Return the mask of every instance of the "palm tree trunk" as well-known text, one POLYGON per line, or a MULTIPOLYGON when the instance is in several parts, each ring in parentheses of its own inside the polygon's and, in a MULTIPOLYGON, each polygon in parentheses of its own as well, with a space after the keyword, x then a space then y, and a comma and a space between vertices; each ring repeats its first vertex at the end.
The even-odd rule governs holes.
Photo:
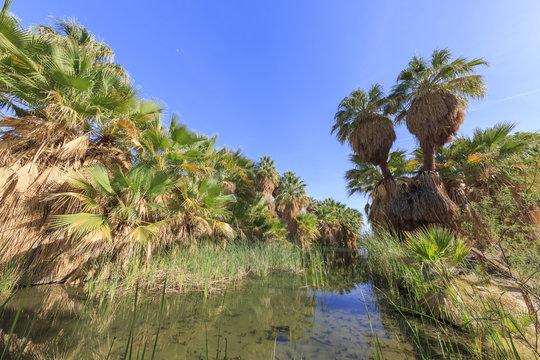
POLYGON ((431 145, 427 145, 429 146, 422 146, 422 148, 424 159, 424 171, 435 171, 434 147, 431 145))
POLYGON ((380 166, 383 175, 383 179, 386 180, 392 179, 393 178, 390 170, 388 166, 388 163, 386 159, 378 165, 380 166))

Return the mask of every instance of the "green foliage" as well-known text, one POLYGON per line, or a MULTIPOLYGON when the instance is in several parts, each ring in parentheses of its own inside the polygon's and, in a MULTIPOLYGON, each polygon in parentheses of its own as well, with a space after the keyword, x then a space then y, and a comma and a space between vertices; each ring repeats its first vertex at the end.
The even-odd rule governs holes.
POLYGON ((295 219, 298 224, 298 237, 303 247, 309 247, 312 243, 320 234, 317 227, 317 220, 315 216, 309 213, 302 213, 295 219))
POLYGON ((397 83, 389 97, 389 102, 386 111, 396 115, 395 121, 399 123, 406 118, 407 112, 415 98, 419 98, 437 89, 443 89, 457 96, 462 103, 466 104, 469 98, 478 99, 483 97, 486 91, 483 76, 474 74, 477 67, 489 65, 483 58, 476 58, 471 60, 461 57, 452 60, 452 55, 448 49, 434 50, 429 62, 419 56, 414 56, 409 63, 407 68, 400 73, 397 79, 397 83))
POLYGON ((407 240, 405 244, 415 258, 421 263, 425 263, 443 261, 447 262, 451 265, 456 265, 462 262, 469 251, 464 241, 460 239, 456 239, 452 231, 443 227, 435 226, 431 226, 407 234, 407 240))
POLYGON ((477 202, 471 202, 469 205, 474 216, 470 221, 464 223, 462 227, 468 237, 481 245, 486 246, 489 254, 500 261, 508 268, 512 275, 519 279, 525 284, 532 287, 535 292, 540 296, 540 241, 540 231, 537 225, 533 224, 531 217, 534 211, 538 211, 538 205, 540 201, 540 192, 538 187, 525 188, 516 192, 507 187, 501 187, 484 196, 477 202))
POLYGON ((287 233, 285 225, 276 215, 275 212, 268 209, 268 204, 263 196, 257 196, 253 202, 242 200, 236 202, 232 209, 235 223, 238 228, 241 229, 241 235, 246 238, 253 240, 285 240, 287 233))
POLYGON ((41 26, 26 30, 12 17, 3 12, 0 16, 0 32, 2 40, 0 44, 0 88, 2 92, 0 106, 13 111, 19 116, 34 115, 52 122, 60 122, 65 127, 76 130, 81 127, 92 128, 92 124, 119 119, 121 115, 128 120, 137 102, 136 92, 128 80, 127 74, 121 66, 110 61, 115 55, 109 47, 98 41, 82 26, 73 22, 58 22, 54 28, 41 26))
POLYGON ((309 212, 313 214, 317 219, 319 228, 324 227, 328 227, 339 226, 343 227, 343 232, 354 238, 358 238, 360 235, 364 225, 363 217, 361 213, 354 209, 346 207, 345 205, 332 199, 329 198, 322 201, 313 201, 309 208, 309 212))
MULTIPOLYGON (((433 259, 446 258, 438 248, 447 248, 446 244, 452 243, 451 236, 442 232, 437 236, 438 240, 428 239, 422 234, 415 241, 429 244, 430 250, 423 249, 416 251, 418 259, 411 261, 411 250, 393 233, 377 228, 374 233, 363 238, 362 244, 367 254, 366 261, 367 268, 381 296, 401 316, 403 328, 407 329, 415 347, 424 358, 448 358, 497 359, 502 360, 528 358, 521 353, 524 349, 535 358, 534 344, 524 347, 528 337, 526 329, 533 323, 532 319, 521 311, 504 306, 501 299, 505 291, 482 292, 478 290, 478 284, 461 280, 457 277, 449 277, 447 272, 431 271, 426 274, 426 266, 418 266, 418 262, 430 258, 427 262, 433 264, 433 259), (434 352, 429 344, 439 344, 440 352, 434 352), (520 354, 515 350, 518 340, 522 345, 520 354), (454 332, 455 327, 459 329, 459 333, 454 332)), ((470 274, 477 277, 481 274, 470 274)))
POLYGON ((295 173, 289 171, 284 173, 280 179, 275 198, 278 205, 294 204, 300 207, 302 207, 306 204, 308 200, 305 188, 308 185, 298 177, 295 173))
POLYGON ((110 240, 114 238, 120 242, 125 240, 137 242, 144 246, 157 235, 156 231, 167 216, 163 205, 159 199, 172 193, 173 180, 165 173, 144 165, 140 165, 135 167, 127 173, 117 170, 113 175, 109 175, 108 171, 101 166, 90 167, 85 169, 80 173, 72 172, 68 180, 72 188, 71 191, 58 194, 55 196, 65 200, 72 199, 78 201, 80 207, 84 212, 72 214, 61 214, 53 216, 51 224, 54 227, 64 227, 75 236, 89 242, 110 240))
POLYGON ((443 178, 448 180, 455 179, 460 179, 470 186, 484 186, 489 182, 496 181, 508 184, 516 184, 536 166, 536 162, 540 155, 540 133, 522 133, 510 134, 516 124, 501 123, 485 130, 475 129, 472 137, 459 137, 451 145, 438 149, 436 153, 437 169, 443 178))
MULTIPOLYGON (((355 167, 347 171, 344 178, 347 182, 346 186, 350 196, 356 193, 367 195, 371 195, 375 189, 383 181, 383 176, 377 167, 369 163, 364 161, 358 155, 350 155, 349 160, 355 167)), ((419 162, 413 159, 408 159, 405 151, 401 150, 391 151, 388 163, 389 168, 394 178, 415 173, 418 167, 419 162)))
POLYGON ((264 179, 270 181, 277 186, 279 182, 279 174, 276 169, 274 164, 274 160, 267 156, 261 157, 259 162, 255 165, 254 170, 255 175, 257 178, 264 179))
POLYGON ((386 99, 384 96, 382 86, 378 84, 373 84, 368 93, 360 89, 355 90, 340 102, 339 106, 334 118, 334 125, 332 126, 331 133, 335 133, 340 143, 350 142, 350 138, 359 124, 367 119, 369 119, 374 115, 381 115, 386 104, 386 99))

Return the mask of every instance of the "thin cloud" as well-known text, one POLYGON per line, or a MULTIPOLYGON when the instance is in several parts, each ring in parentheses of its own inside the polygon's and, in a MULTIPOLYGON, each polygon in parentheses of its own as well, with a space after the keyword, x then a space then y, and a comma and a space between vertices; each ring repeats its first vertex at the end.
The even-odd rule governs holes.
POLYGON ((468 112, 472 112, 483 109, 489 106, 500 103, 519 98, 525 97, 540 92, 540 89, 536 89, 534 90, 533 90, 521 93, 506 97, 491 101, 488 101, 472 108, 468 112))

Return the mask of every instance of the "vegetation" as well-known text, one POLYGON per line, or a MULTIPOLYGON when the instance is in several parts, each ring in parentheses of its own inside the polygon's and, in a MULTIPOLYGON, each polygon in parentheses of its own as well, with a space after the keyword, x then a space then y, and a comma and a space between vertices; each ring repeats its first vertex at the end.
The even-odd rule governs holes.
MULTIPOLYGON (((74 22, 59 21, 53 26, 36 26, 26 30, 9 12, 9 0, 0 14, 0 106, 4 111, 0 119, 0 214, 0 241, 6 246, 0 258, 7 279, 20 283, 84 282, 106 265, 103 259, 125 277, 133 259, 141 257, 147 265, 160 260, 153 255, 181 246, 194 250, 203 244, 217 244, 223 250, 229 242, 240 241, 259 247, 259 241, 271 241, 292 251, 287 241, 299 242, 304 249, 318 241, 319 219, 307 212, 308 198, 303 181, 292 172, 286 172, 280 177, 273 160, 264 155, 256 164, 238 151, 215 147, 216 137, 208 137, 191 131, 173 116, 168 127, 163 126, 163 105, 140 97, 123 67, 114 61, 114 52, 82 26, 74 22)), ((360 226, 351 226, 337 236, 348 237, 335 242, 352 248, 360 234, 360 226)), ((351 211, 334 214, 333 221, 338 225, 351 223, 351 211)), ((362 222, 360 213, 355 213, 358 223, 362 222)), ((183 251, 177 256, 188 256, 183 251)))
POLYGON ((335 116, 335 122, 332 128, 332 133, 336 132, 336 136, 341 143, 348 142, 359 157, 364 161, 380 167, 384 179, 388 180, 393 177, 388 167, 387 160, 389 151, 396 137, 391 120, 383 113, 383 109, 386 103, 381 86, 377 84, 372 86, 367 94, 359 88, 355 90, 339 104, 337 112, 335 116))
POLYGON ((431 228, 411 234, 406 247, 395 235, 383 230, 376 231, 372 236, 366 237, 362 243, 368 254, 366 258, 369 272, 385 300, 402 318, 402 325, 413 339, 416 348, 424 358, 439 358, 512 359, 535 358, 539 355, 535 339, 537 330, 535 317, 519 307, 519 291, 511 290, 511 286, 493 277, 491 284, 485 282, 481 269, 466 268, 462 261, 468 250, 462 241, 455 238, 450 231, 438 228, 431 228))
POLYGON ((449 142, 456 133, 465 118, 465 110, 468 98, 481 99, 485 94, 485 87, 482 76, 474 74, 475 68, 487 64, 485 60, 481 58, 470 60, 463 58, 451 59, 451 54, 447 49, 433 51, 430 63, 420 57, 416 56, 409 62, 408 67, 399 74, 397 83, 389 97, 388 112, 397 113, 395 121, 400 122, 406 120, 407 127, 418 139, 424 155, 424 171, 435 171, 434 152, 434 147, 440 147, 449 142))
POLYGON ((420 147, 410 155, 398 150, 390 153, 391 142, 383 149, 378 138, 364 137, 362 145, 372 150, 378 149, 388 167, 379 171, 376 166, 382 161, 373 162, 354 145, 350 133, 354 120, 360 121, 359 109, 366 111, 369 97, 358 89, 338 105, 333 132, 337 131, 339 142, 350 141, 356 154, 349 158, 354 167, 345 174, 350 195, 357 193, 369 196, 370 202, 365 210, 376 232, 363 240, 370 272, 393 307, 401 313, 417 341, 417 346, 426 358, 437 356, 462 358, 464 352, 476 358, 520 358, 522 352, 537 358, 540 327, 537 312, 540 305, 538 254, 540 250, 539 214, 540 188, 538 172, 540 153, 538 133, 512 133, 515 124, 502 123, 488 129, 476 129, 471 137, 460 136, 450 143, 464 120, 468 99, 481 99, 485 94, 485 84, 481 75, 475 73, 477 68, 488 63, 483 59, 453 58, 448 50, 435 50, 429 62, 416 55, 400 74, 391 94, 387 98, 375 97, 377 105, 370 108, 381 112, 380 116, 393 116, 396 124, 406 121, 407 128, 418 139, 420 147), (430 326, 448 340, 441 344, 441 354, 431 354, 429 334, 413 325, 406 314, 419 316, 423 327, 430 326), (456 342, 447 325, 454 325, 470 341, 456 342), (490 288, 488 293, 478 290, 479 284, 490 288))
MULTIPOLYGON (((84 283, 91 300, 101 303, 122 293, 135 292, 135 306, 139 290, 170 292, 202 291, 207 296, 250 275, 262 277, 274 271, 309 274, 315 288, 324 283, 327 273, 319 245, 353 249, 351 259, 357 260, 359 239, 367 254, 367 268, 387 301, 403 318, 423 357, 519 358, 522 351, 539 357, 540 251, 540 186, 539 181, 540 137, 539 133, 512 133, 514 124, 503 123, 451 141, 464 121, 468 101, 485 96, 485 82, 475 71, 488 63, 483 59, 453 58, 448 50, 435 50, 429 62, 416 55, 399 75, 393 90, 386 98, 380 85, 374 84, 367 93, 357 88, 339 103, 331 132, 355 151, 350 160, 354 167, 345 174, 349 193, 369 195, 371 202, 366 211, 375 231, 362 239, 363 215, 332 199, 318 200, 308 197, 306 183, 291 170, 279 175, 272 158, 264 156, 256 163, 237 150, 215 147, 216 139, 195 133, 173 116, 166 127, 162 104, 140 97, 123 66, 114 62, 114 51, 76 22, 59 21, 53 26, 36 26, 26 30, 9 12, 10 1, 6 1, 0 13, 0 284, 0 300, 8 299, 17 286, 52 283, 84 283), (400 150, 390 152, 396 137, 392 120, 397 124, 404 121, 421 146, 410 155, 400 150), (441 353, 433 353, 430 334, 418 328, 435 328, 441 353)), ((17 320, 16 316, 0 358, 4 358, 17 320)), ((125 356, 134 341, 130 333, 125 356)))

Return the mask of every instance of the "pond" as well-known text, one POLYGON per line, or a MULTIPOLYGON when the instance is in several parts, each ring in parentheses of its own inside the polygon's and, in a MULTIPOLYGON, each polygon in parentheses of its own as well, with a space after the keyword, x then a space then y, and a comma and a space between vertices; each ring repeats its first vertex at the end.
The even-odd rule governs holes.
MULTIPOLYGON (((168 294, 162 299, 159 294, 139 296, 135 313, 133 295, 123 301, 115 302, 114 307, 88 305, 81 289, 59 285, 34 287, 28 290, 16 328, 16 336, 21 339, 25 331, 32 325, 28 354, 49 352, 50 343, 56 343, 55 358, 97 359, 121 359, 128 350, 128 358, 140 358, 144 350, 146 359, 150 359, 156 336, 159 328, 155 359, 366 359, 382 357, 386 359, 416 359, 413 348, 397 325, 395 313, 383 309, 370 281, 343 271, 327 275, 324 285, 311 286, 309 279, 301 275, 277 274, 261 279, 249 279, 221 294, 206 298, 202 293, 168 294)), ((24 293, 22 289, 4 310, 0 321, 4 334, 8 332, 24 293)))

